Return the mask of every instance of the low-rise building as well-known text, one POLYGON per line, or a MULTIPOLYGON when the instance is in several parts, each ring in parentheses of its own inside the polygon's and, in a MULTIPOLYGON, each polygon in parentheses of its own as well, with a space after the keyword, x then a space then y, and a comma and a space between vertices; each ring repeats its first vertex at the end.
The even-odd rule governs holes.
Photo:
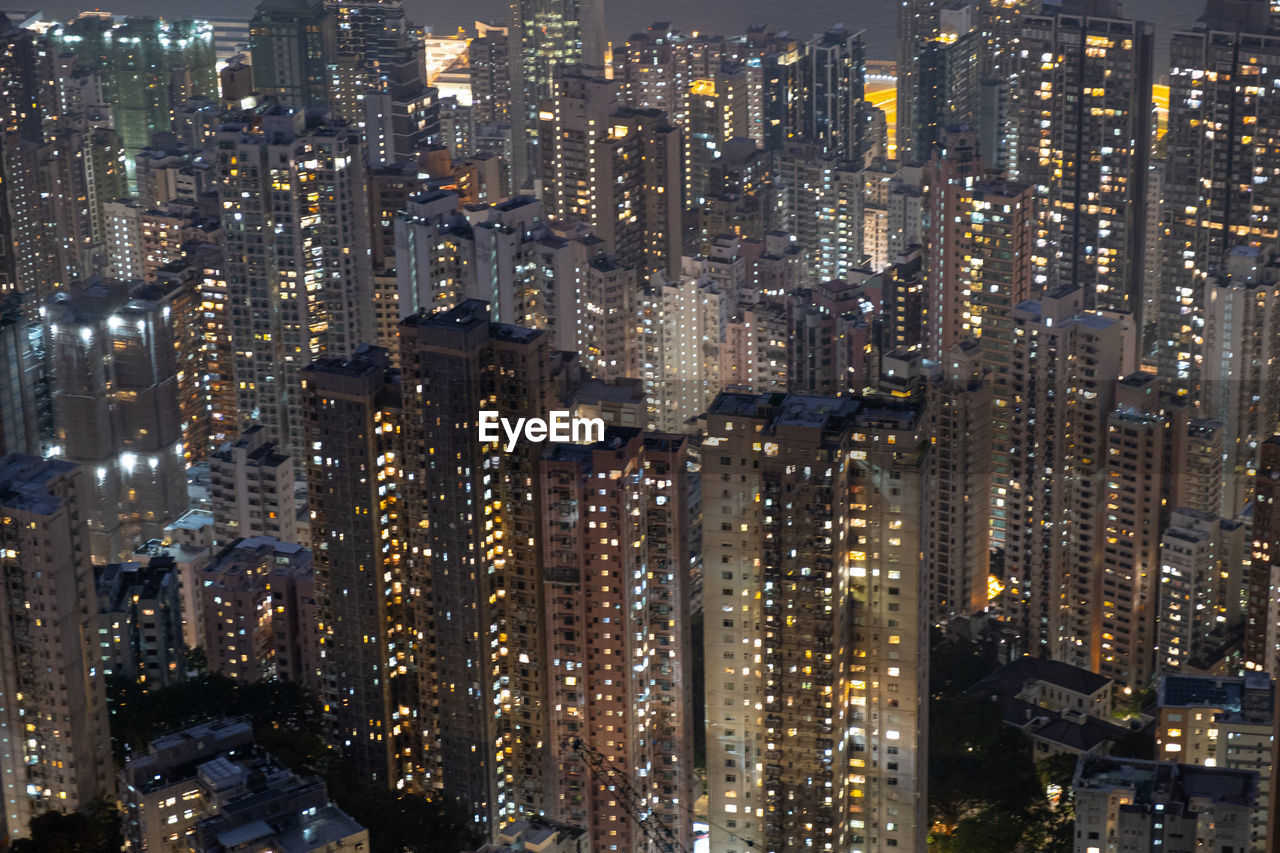
POLYGON ((330 801, 324 781, 316 777, 299 777, 255 744, 248 721, 223 719, 195 726, 155 739, 147 754, 128 761, 119 776, 125 804, 125 832, 128 850, 154 853, 361 853, 369 849, 368 831, 330 801))
POLYGON ((1113 682, 1105 677, 1081 668, 1057 661, 1025 656, 1015 660, 976 683, 969 691, 975 695, 987 695, 1014 698, 1040 708, 1052 711, 1075 711, 1104 721, 1111 718, 1113 707, 1113 682))
POLYGON ((1079 762, 1073 782, 1075 809, 1075 853, 1195 853, 1202 850, 1243 852, 1251 847, 1251 816, 1257 791, 1257 777, 1253 772, 1166 762, 1086 757, 1079 762))
POLYGON ((124 833, 128 850, 150 853, 176 853, 187 850, 187 841, 204 809, 204 793, 197 774, 200 765, 219 756, 248 755, 253 743, 251 723, 242 719, 220 719, 155 738, 146 754, 129 759, 119 775, 119 786, 125 810, 124 833))
POLYGON ((1274 718, 1274 689, 1270 676, 1254 673, 1243 678, 1191 676, 1169 674, 1162 677, 1157 693, 1156 730, 1157 751, 1160 756, 1194 765, 1250 771, 1258 774, 1258 792, 1251 821, 1252 851, 1265 851, 1272 779, 1272 733, 1274 718))
POLYGON ((591 850, 590 835, 585 829, 566 825, 539 818, 531 818, 511 821, 502 827, 495 842, 486 843, 470 853, 537 853, 587 853, 591 850))

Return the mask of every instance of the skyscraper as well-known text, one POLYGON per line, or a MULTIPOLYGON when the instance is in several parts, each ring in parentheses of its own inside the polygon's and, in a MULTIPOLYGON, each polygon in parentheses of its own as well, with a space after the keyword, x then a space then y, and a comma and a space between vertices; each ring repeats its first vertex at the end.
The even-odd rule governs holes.
POLYGON ((421 777, 424 710, 416 703, 417 680, 412 604, 420 593, 405 576, 403 519, 399 491, 403 445, 399 375, 389 369, 386 351, 367 346, 346 359, 327 356, 302 370, 307 415, 308 481, 320 622, 321 691, 329 733, 361 778, 399 789, 421 789, 426 781, 421 777))
POLYGON ((164 528, 188 509, 176 362, 174 292, 158 284, 142 285, 95 279, 71 292, 54 295, 45 306, 45 326, 54 381, 53 394, 57 454, 83 465, 85 475, 94 486, 78 498, 88 525, 88 550, 95 562, 104 564, 127 558, 141 541, 164 538, 164 528))
MULTIPOLYGON (((914 77, 915 89, 905 91, 899 102, 909 100, 915 102, 908 108, 914 115, 915 129, 910 160, 923 161, 942 143, 949 128, 959 126, 977 129, 980 123, 981 109, 980 63, 981 43, 977 5, 965 3, 950 3, 938 12, 937 34, 921 43, 912 69, 907 72, 908 78, 914 77)), ((899 158, 904 151, 899 143, 899 158)))
POLYGON ((919 91, 921 87, 918 59, 926 49, 926 43, 936 37, 938 30, 938 12, 939 0, 899 0, 897 43, 897 89, 901 94, 896 105, 897 123, 895 138, 897 160, 907 163, 921 162, 928 157, 928 149, 919 138, 920 119, 917 115, 917 100, 911 94, 919 91))
POLYGON ((546 809, 557 820, 589 828, 598 850, 638 853, 652 848, 629 809, 663 822, 687 850, 692 843, 689 815, 694 789, 689 591, 691 488, 686 437, 615 428, 594 445, 555 445, 545 452, 538 477, 544 510, 539 540, 544 552, 549 690, 551 771, 546 809), (595 757, 636 791, 637 803, 629 803, 609 780, 599 778, 591 766, 595 757))
POLYGON ((1267 2, 1210 0, 1201 21, 1192 29, 1173 33, 1170 49, 1170 109, 1166 145, 1164 273, 1159 308, 1157 351, 1160 373, 1196 395, 1202 377, 1207 277, 1223 271, 1229 254, 1236 246, 1274 241, 1279 233, 1273 211, 1280 207, 1280 184, 1270 178, 1280 162, 1274 146, 1264 143, 1263 131, 1280 123, 1280 98, 1275 76, 1262 70, 1280 66, 1280 38, 1267 2))
POLYGON ((919 407, 865 399, 723 393, 709 410, 702 459, 708 790, 713 850, 739 853, 748 849, 886 850, 894 847, 917 848, 927 830, 924 815, 926 649, 920 646, 927 603, 920 572, 925 444, 919 407))
POLYGON ((1081 310, 1080 290, 1064 287, 1020 304, 1014 314, 1016 342, 1012 354, 1012 382, 1008 491, 1003 497, 1006 510, 1006 567, 1005 614, 1026 637, 1029 649, 1084 668, 1097 667, 1094 613, 1100 597, 1102 514, 1097 509, 1106 505, 1107 418, 1114 409, 1118 377, 1124 369, 1125 328, 1119 321, 1081 310), (1071 524, 1065 523, 1081 506, 1090 508, 1071 524))
POLYGON ((1243 655, 1245 668, 1266 672, 1280 661, 1280 616, 1274 602, 1272 580, 1276 566, 1280 561, 1280 437, 1274 436, 1261 443, 1252 534, 1251 563, 1245 573, 1245 633, 1243 655))
POLYGON ((620 263, 648 274, 678 270, 681 251, 681 130, 669 124, 665 115, 655 110, 639 110, 620 106, 616 82, 567 70, 557 76, 555 96, 541 104, 537 124, 547 217, 587 223, 620 263))
POLYGON ((218 90, 212 25, 208 21, 189 19, 174 21, 150 17, 128 17, 121 21, 104 12, 84 12, 68 23, 54 27, 49 36, 56 51, 74 55, 77 66, 96 71, 101 81, 102 103, 111 107, 114 122, 130 160, 151 142, 152 133, 173 130, 174 115, 185 101, 198 96, 216 98, 218 90))
POLYGON ((367 183, 363 145, 357 132, 344 125, 318 119, 309 124, 305 113, 272 104, 259 109, 229 114, 216 135, 215 149, 227 253, 226 275, 235 388, 240 423, 260 422, 283 451, 305 465, 305 418, 299 390, 299 371, 321 355, 350 353, 374 336, 367 183))
POLYGON ((873 147, 868 107, 864 99, 866 70, 865 47, 861 33, 834 28, 813 39, 805 46, 801 61, 800 124, 796 130, 799 139, 819 146, 824 156, 861 167, 865 156, 873 147))
POLYGON ((38 328, 29 322, 22 295, 14 293, 0 298, 0 412, 0 453, 20 452, 34 455, 41 452, 43 442, 51 437, 52 419, 44 367, 36 346, 41 338, 38 328))
POLYGON ((0 192, 0 232, 5 236, 0 242, 0 295, 18 288, 18 258, 24 251, 12 238, 15 223, 14 216, 13 185, 17 178, 10 175, 16 164, 11 162, 10 148, 18 146, 23 142, 37 143, 43 140, 40 81, 37 71, 40 58, 33 32, 13 24, 7 16, 0 15, 0 100, 5 106, 0 112, 0 180, 5 181, 5 191, 0 192))
POLYGON ((88 807, 96 797, 115 794, 106 701, 92 645, 97 620, 89 605, 95 599, 84 498, 91 486, 83 469, 69 462, 11 454, 0 458, 0 564, 7 581, 0 593, 0 667, 4 693, 0 729, 6 739, 0 753, 6 832, 12 839, 27 835, 30 818, 46 810, 76 810, 88 807))
POLYGON ((1036 285, 1037 292, 1068 283, 1082 287, 1085 309, 1128 312, 1141 324, 1146 228, 1146 181, 1153 134, 1151 101, 1153 36, 1151 24, 1121 18, 1117 3, 1078 4, 1089 13, 1073 14, 1070 1, 1052 12, 1023 18, 1017 61, 1016 122, 1019 134, 1015 148, 1014 177, 1035 187, 1037 225, 1034 252, 1046 267, 1036 285))
POLYGON ((408 317, 401 330, 405 422, 403 506, 408 589, 415 598, 416 627, 424 644, 422 665, 418 670, 421 712, 427 716, 430 785, 444 795, 459 798, 483 832, 492 835, 507 818, 545 808, 548 706, 545 697, 548 661, 541 551, 536 540, 542 511, 535 492, 539 447, 526 441, 505 453, 501 442, 481 442, 477 430, 478 411, 492 408, 506 417, 547 416, 554 392, 548 336, 541 332, 491 321, 487 303, 468 299, 451 310, 408 317))
POLYGON ((512 154, 512 186, 517 191, 533 186, 532 181, 541 175, 541 157, 537 152, 536 130, 540 103, 555 96, 555 81, 560 74, 576 66, 582 67, 586 73, 603 75, 605 49, 603 0, 511 0, 508 35, 512 154))
POLYGON ((930 482, 933 493, 930 512, 931 518, 924 551, 931 592, 929 613, 932 624, 939 624, 956 615, 971 615, 982 611, 988 605, 988 571, 990 559, 990 503, 983 498, 991 492, 994 391, 984 369, 978 341, 970 339, 951 346, 926 390, 931 438, 935 441, 929 460, 930 482))
POLYGON ((263 0, 258 6, 250 24, 250 45, 254 83, 258 91, 296 109, 323 106, 327 101, 329 89, 327 67, 336 50, 333 13, 322 3, 305 0, 263 0))
MULTIPOLYGON (((994 395, 993 467, 991 509, 993 544, 1004 542, 1008 511, 1007 485, 1013 477, 1010 437, 1015 373, 1013 361, 1015 307, 1031 297, 1039 268, 1034 252, 1034 189, 1026 184, 1005 180, 978 180, 971 176, 977 162, 967 159, 969 148, 958 146, 930 163, 927 195, 933 218, 928 239, 927 272, 931 304, 926 306, 926 356, 942 361, 948 348, 967 337, 976 337, 982 345, 980 351, 994 395)), ((972 141, 972 133, 951 134, 949 144, 972 141)))
POLYGON ((1280 427, 1280 369, 1277 365, 1277 337, 1280 333, 1280 262, 1254 246, 1237 246, 1230 251, 1221 274, 1213 275, 1204 285, 1204 334, 1201 400, 1204 415, 1221 423, 1224 455, 1222 506, 1215 511, 1228 518, 1238 517, 1252 497, 1259 446, 1280 427))

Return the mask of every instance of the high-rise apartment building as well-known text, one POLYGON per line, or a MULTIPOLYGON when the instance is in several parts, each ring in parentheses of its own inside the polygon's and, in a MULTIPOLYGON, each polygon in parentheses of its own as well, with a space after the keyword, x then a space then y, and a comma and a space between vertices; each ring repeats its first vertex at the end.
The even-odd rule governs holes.
POLYGON ((329 89, 327 66, 335 52, 335 26, 333 13, 321 2, 304 0, 262 0, 251 19, 249 40, 255 88, 264 95, 278 99, 281 103, 299 110, 323 106, 327 101, 329 89))
POLYGON ((968 336, 969 332, 962 325, 964 310, 963 289, 957 280, 966 255, 960 242, 952 238, 969 198, 969 189, 983 177, 982 162, 978 155, 977 134, 971 131, 957 130, 946 135, 944 143, 922 168, 922 204, 928 226, 922 233, 922 265, 925 282, 924 326, 925 334, 924 352, 927 358, 939 362, 945 350, 968 336))
POLYGON ((89 604, 94 598, 86 500, 93 474, 70 462, 10 454, 0 459, 0 564, 6 578, 0 610, 0 660, 4 694, 0 731, 6 739, 0 753, 6 831, 12 839, 26 836, 31 818, 47 810, 72 811, 88 807, 96 798, 115 794, 106 698, 93 649, 97 625, 89 604))
POLYGON ((818 146, 825 157, 861 167, 874 146, 869 110, 863 96, 866 72, 865 47, 861 33, 835 28, 807 42, 801 59, 800 122, 795 131, 800 140, 818 146))
POLYGON ((1263 674, 1250 674, 1243 677, 1220 677, 1165 675, 1159 681, 1156 704, 1156 744, 1158 753, 1188 764, 1257 773, 1256 797, 1250 823, 1251 842, 1247 850, 1260 853, 1268 850, 1267 828, 1273 772, 1271 764, 1271 735, 1275 710, 1274 686, 1270 677, 1263 674))
POLYGON ((326 68, 328 79, 327 103, 335 116, 363 132, 370 165, 402 163, 414 158, 440 140, 439 90, 428 84, 423 42, 414 36, 400 0, 381 2, 352 2, 329 6, 333 18, 334 50, 326 68))
POLYGON ((38 326, 30 321, 26 305, 27 301, 22 294, 12 293, 0 298, 0 414, 0 453, 20 452, 34 455, 42 452, 43 444, 52 436, 52 417, 44 364, 41 357, 42 337, 38 326))
POLYGON ((925 437, 920 407, 861 399, 724 393, 710 407, 702 453, 703 532, 708 788, 713 850, 806 848, 863 851, 918 847, 925 832, 924 803, 926 650, 920 645, 928 597, 920 582, 925 437))
POLYGON ((80 497, 89 528, 89 549, 95 562, 103 564, 126 558, 143 541, 163 538, 164 528, 188 509, 174 329, 178 313, 173 303, 176 292, 159 285, 134 285, 96 278, 69 293, 59 293, 46 302, 44 318, 53 373, 53 400, 57 453, 82 465, 95 488, 80 497))
POLYGON ((787 301, 791 314, 788 332, 788 389, 794 392, 822 396, 855 396, 876 381, 871 355, 874 338, 871 317, 875 310, 868 292, 875 289, 881 279, 864 271, 839 279, 791 291, 787 301))
POLYGON ((485 833, 492 835, 508 817, 545 808, 548 706, 544 695, 548 662, 541 550, 536 542, 542 514, 535 487, 540 447, 525 441, 506 453, 501 442, 481 442, 477 427, 479 410, 492 408, 506 418, 547 416, 555 398, 548 334, 492 321, 488 304, 468 299, 452 310, 409 316, 401 327, 404 433, 402 503, 407 584, 416 597, 416 627, 424 644, 419 672, 421 713, 426 713, 430 784, 444 795, 459 798, 485 833))
POLYGON ((1280 261, 1254 246, 1239 246, 1230 250, 1222 274, 1212 276, 1203 286, 1203 358, 1201 374, 1200 399, 1204 414, 1222 424, 1223 462, 1223 504, 1219 512, 1225 517, 1236 518, 1251 499, 1260 443, 1275 433, 1280 421, 1280 261))
POLYGON ((854 272, 865 268, 868 260, 865 229, 866 185, 862 171, 854 164, 823 157, 816 145, 796 144, 774 152, 772 160, 773 185, 769 205, 769 227, 791 234, 796 244, 807 253, 809 278, 818 281, 844 279, 854 272))
POLYGON ((1219 556, 1219 520, 1216 514, 1180 508, 1173 511, 1160 540, 1160 583, 1157 589, 1157 666, 1163 670, 1197 668, 1193 662, 1208 659, 1213 633, 1226 618, 1223 612, 1228 585, 1222 582, 1222 574, 1229 578, 1231 568, 1219 556))
POLYGON ((651 110, 637 110, 619 105, 617 82, 566 71, 558 75, 554 96, 540 103, 537 130, 541 163, 539 170, 545 186, 543 198, 548 217, 587 223, 621 264, 649 273, 678 269, 681 252, 681 130, 669 124, 664 114, 651 110))
POLYGON ((564 72, 579 68, 588 74, 603 75, 605 66, 604 0, 512 0, 508 23, 508 56, 509 60, 512 188, 517 192, 532 187, 534 178, 543 178, 546 187, 552 184, 540 173, 546 156, 539 153, 538 123, 541 102, 555 96, 557 79, 564 72))
POLYGON ((305 419, 299 387, 299 371, 324 353, 350 353, 373 337, 373 309, 364 147, 357 132, 347 126, 319 119, 309 123, 307 114, 272 105, 227 116, 216 135, 215 150, 226 245, 226 277, 235 388, 240 423, 260 422, 284 452, 305 463, 305 419))
MULTIPOLYGON (((897 59, 896 63, 898 92, 906 94, 921 90, 920 70, 917 66, 918 58, 926 48, 926 44, 936 38, 938 31, 938 12, 939 0, 902 0, 898 5, 897 43, 897 59)), ((917 99, 910 97, 900 97, 896 106, 897 122, 895 135, 896 145, 896 159, 905 163, 923 162, 928 156, 928 147, 917 138, 921 119, 916 115, 917 99)))
POLYGON ((1157 341, 1160 373, 1196 394, 1201 383, 1214 378, 1203 376, 1205 312, 1209 277, 1225 270, 1230 252, 1239 245, 1264 244, 1277 238, 1276 223, 1268 212, 1280 205, 1280 186, 1267 178, 1280 163, 1275 149, 1263 142, 1263 130, 1280 123, 1280 100, 1274 75, 1262 71, 1280 64, 1280 33, 1266 3, 1259 0, 1232 3, 1213 0, 1194 28, 1174 33, 1170 47, 1170 110, 1164 144, 1168 153, 1163 187, 1165 240, 1163 246, 1164 263, 1157 341))
POLYGON ((984 370, 979 343, 971 339, 950 347, 926 389, 932 450, 928 463, 932 493, 928 531, 924 552, 930 586, 929 619, 936 625, 956 616, 967 616, 981 612, 988 605, 988 574, 990 559, 990 506, 986 497, 991 491, 994 392, 984 370))
POLYGON ((548 752, 553 756, 546 810, 553 819, 590 829, 594 846, 601 851, 645 851, 651 844, 630 812, 633 807, 674 830, 675 841, 688 849, 692 842, 688 815, 694 792, 690 632, 688 628, 690 571, 690 480, 686 437, 615 428, 593 445, 553 445, 544 455, 539 473, 540 499, 544 508, 539 540, 543 549, 550 708, 548 752), (596 761, 627 780, 638 798, 632 805, 591 770, 596 761))
POLYGON ((1276 567, 1280 562, 1280 437, 1273 436, 1260 444, 1252 525, 1251 563, 1245 571, 1245 610, 1243 655, 1244 665, 1249 670, 1271 672, 1280 660, 1280 617, 1274 597, 1276 567))
POLYGON ((1103 848, 1109 838, 1133 839, 1134 848, 1190 851, 1203 847, 1247 851, 1251 844, 1251 814, 1257 790, 1256 774, 1246 770, 1208 768, 1172 762, 1087 757, 1078 764, 1072 786, 1075 800, 1075 829, 1078 849, 1103 848))
MULTIPOLYGON (((4 107, 0 112, 0 177, 5 183, 6 190, 0 193, 0 231, 9 236, 17 223, 13 190, 30 180, 30 175, 25 180, 13 172, 18 163, 12 161, 12 154, 24 143, 37 144, 43 140, 41 100, 48 97, 47 91, 42 93, 39 69, 42 58, 33 32, 18 25, 7 16, 0 16, 0 90, 4 107)), ((18 289, 18 262, 24 250, 6 237, 0 244, 0 295, 18 289)))
POLYGON ((105 12, 83 12, 68 23, 55 26, 48 35, 54 51, 73 55, 77 66, 95 71, 100 81, 102 101, 92 102, 110 106, 116 129, 130 158, 150 144, 153 133, 173 130, 174 115, 183 103, 197 96, 216 98, 218 87, 212 25, 208 21, 188 19, 173 21, 152 17, 130 17, 120 20, 105 12))
POLYGON ((503 124, 510 121, 511 107, 510 63, 508 58, 509 34, 506 28, 477 22, 477 36, 471 39, 468 46, 468 65, 470 72, 473 118, 476 125, 489 124, 503 124))
MULTIPOLYGON (((1165 505, 1171 489, 1165 478, 1172 472, 1165 466, 1169 428, 1161 412, 1127 406, 1121 393, 1116 410, 1106 418, 1107 451, 1101 500, 1105 516, 1090 502, 1077 504, 1077 508, 1100 520, 1101 539, 1088 538, 1094 554, 1102 550, 1099 572, 1077 571, 1071 582, 1075 608, 1091 613, 1092 627, 1078 619, 1077 639, 1089 637, 1088 646, 1098 649, 1090 668, 1136 690, 1149 683, 1155 672, 1156 625, 1161 583, 1161 537, 1168 515, 1165 505)), ((1086 538, 1081 539, 1081 556, 1086 556, 1086 538)))
POLYGON ((1004 502, 1006 568, 1004 602, 1031 649, 1071 664, 1096 670, 1094 609, 1100 602, 1100 564, 1103 551, 1102 508, 1106 506, 1107 418, 1115 407, 1116 386, 1124 364, 1125 328, 1119 321, 1081 310, 1079 289, 1060 288, 1041 299, 1022 303, 1015 312, 1016 340, 1012 362, 1010 458, 1015 467, 1010 471, 1004 502), (1086 507, 1093 511, 1064 523, 1086 507))
POLYGON ((1132 313, 1141 322, 1146 232, 1148 162, 1153 140, 1152 73, 1154 38, 1151 24, 1121 17, 1119 3, 1072 4, 1070 0, 1059 7, 1046 6, 1045 14, 1024 16, 1016 56, 1016 126, 1019 130, 1012 170, 1015 178, 1036 188, 1036 255, 1042 259, 1044 280, 1036 280, 1037 292, 1066 283, 1082 287, 1085 309, 1132 313))
MULTIPOLYGON (((981 115, 981 91, 980 78, 981 52, 980 16, 977 4, 957 0, 937 10, 937 33, 922 40, 906 72, 899 72, 899 88, 904 94, 900 101, 915 101, 908 109, 913 114, 914 131, 907 143, 911 148, 905 159, 909 162, 923 162, 941 145, 949 128, 958 127, 979 128, 981 115), (907 80, 914 81, 914 89, 903 89, 901 84, 907 80)), ((899 142, 898 150, 900 160, 905 150, 899 142)), ((913 4, 903 3, 904 10, 913 4)))
POLYGON ((733 308, 731 299, 717 282, 705 275, 683 275, 675 281, 661 274, 652 277, 640 295, 636 331, 639 338, 638 353, 640 377, 643 381, 649 414, 648 428, 666 432, 688 431, 690 420, 704 413, 721 389, 721 347, 733 308))
POLYGON ((398 374, 390 370, 386 351, 367 346, 347 358, 328 357, 303 370, 308 416, 308 488, 321 625, 322 694, 329 733, 363 778, 397 788, 422 788, 422 738, 428 724, 415 698, 417 688, 413 605, 424 592, 405 577, 403 512, 399 493, 403 454, 398 374))
POLYGON ((948 347, 970 336, 977 338, 994 395, 993 474, 991 500, 992 535, 995 545, 1004 543, 1008 512, 1006 489, 1016 460, 1012 457, 1013 384, 1017 375, 1013 365, 1015 307, 1033 296, 1039 268, 1035 253, 1035 191, 1028 185, 1003 179, 975 180, 972 133, 949 134, 947 148, 931 162, 926 203, 932 217, 926 256, 927 293, 932 294, 926 307, 926 356, 942 362, 948 347))
POLYGON ((118 563, 95 567, 96 616, 91 648, 95 653, 94 664, 107 677, 116 676, 142 686, 147 690, 164 688, 186 676, 183 656, 182 611, 179 576, 171 558, 157 558, 144 565, 137 563, 118 563))
POLYGON ((695 209, 704 204, 711 189, 711 168, 714 162, 722 158, 730 141, 746 137, 748 132, 749 79, 747 68, 741 64, 718 68, 712 77, 692 79, 689 83, 689 91, 683 102, 687 105, 687 130, 684 141, 684 206, 695 209))

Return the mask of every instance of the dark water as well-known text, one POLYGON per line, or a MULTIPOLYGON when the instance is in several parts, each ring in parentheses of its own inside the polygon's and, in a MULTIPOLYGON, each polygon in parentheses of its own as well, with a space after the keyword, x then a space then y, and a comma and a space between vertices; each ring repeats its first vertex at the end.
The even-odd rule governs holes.
MULTIPOLYGON (((848 29, 864 29, 870 58, 887 59, 894 58, 897 0, 803 0, 787 4, 774 0, 605 0, 609 38, 620 41, 633 32, 644 30, 654 21, 668 21, 682 31, 702 30, 723 33, 739 32, 752 23, 767 24, 803 37, 843 22, 848 29)), ((412 19, 442 34, 469 25, 477 19, 499 22, 505 20, 508 6, 505 0, 405 0, 412 19)), ((215 5, 184 0, 106 0, 101 8, 117 13, 161 14, 170 17, 197 15, 208 17, 249 17, 257 0, 225 0, 215 5)), ((1170 30, 1190 24, 1201 12, 1204 0, 1129 0, 1124 5, 1127 14, 1155 23, 1157 35, 1157 73, 1167 64, 1167 41, 1170 30)), ((84 0, 55 0, 41 5, 37 0, 0 0, 8 8, 42 8, 48 18, 66 17, 88 6, 84 0)))

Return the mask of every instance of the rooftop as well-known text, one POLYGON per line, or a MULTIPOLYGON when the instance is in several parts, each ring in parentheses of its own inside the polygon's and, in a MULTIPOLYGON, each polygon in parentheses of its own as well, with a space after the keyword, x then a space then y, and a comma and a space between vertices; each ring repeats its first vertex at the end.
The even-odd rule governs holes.
POLYGON ((1134 806, 1205 801, 1228 804, 1251 808, 1256 797, 1257 775, 1251 771, 1132 759, 1093 758, 1084 759, 1077 768, 1073 786, 1078 790, 1106 790, 1115 788, 1128 789, 1134 792, 1134 806))
POLYGON ((968 692, 979 695, 992 694, 1000 696, 1016 696, 1026 684, 1034 680, 1054 685, 1081 695, 1090 696, 1102 690, 1112 682, 1105 677, 1072 665, 1055 661, 1025 656, 1011 662, 973 685, 968 692))
POLYGON ((74 463, 60 459, 47 460, 21 453, 10 453, 0 458, 0 507, 10 510, 42 515, 54 515, 62 505, 63 499, 52 492, 50 484, 57 479, 72 473, 78 468, 74 463))

